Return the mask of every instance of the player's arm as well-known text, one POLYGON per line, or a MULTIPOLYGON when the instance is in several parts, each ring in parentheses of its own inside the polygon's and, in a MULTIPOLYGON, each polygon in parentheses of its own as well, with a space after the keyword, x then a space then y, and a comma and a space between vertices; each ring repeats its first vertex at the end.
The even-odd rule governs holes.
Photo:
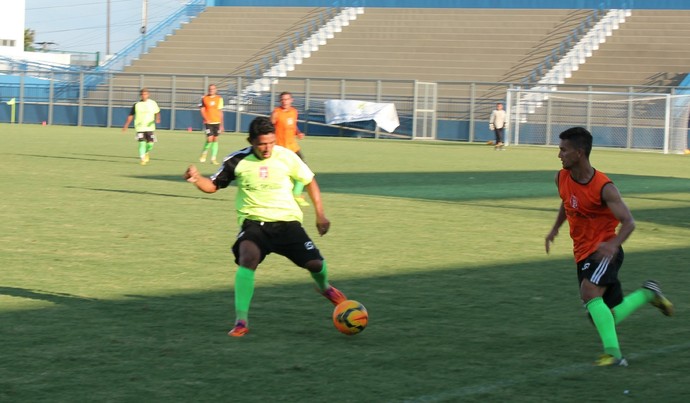
MULTIPOLYGON (((559 232, 559 230, 562 225, 566 220, 566 216, 565 209, 563 202, 561 202, 557 215, 556 220, 551 230, 545 238, 545 248, 547 255, 550 251, 550 246, 554 241, 559 232)), ((559 173, 557 173, 555 177, 555 183, 558 188, 558 177, 559 173)))
POLYGON ((122 131, 126 131, 131 123, 134 117, 134 115, 130 114, 127 118, 125 123, 122 129, 122 131))
POLYGON ((318 231, 321 236, 325 235, 328 231, 330 227, 330 221, 326 218, 321 197, 320 189, 315 179, 311 179, 313 180, 308 184, 305 187, 312 201, 312 203, 315 209, 316 221, 316 226, 318 231))
POLYGON ((627 239, 631 235, 635 228, 635 222, 631 212, 623 200, 616 186, 612 183, 607 183, 602 190, 602 200, 610 210, 614 216, 620 223, 620 225, 616 236, 606 242, 601 243, 598 248, 597 252, 603 256, 611 258, 615 256, 619 248, 627 239))
POLYGON ((160 116, 160 112, 159 112, 155 114, 155 120, 156 124, 160 124, 161 121, 160 116))
POLYGON ((271 115, 271 123, 274 125, 276 125, 278 118, 277 109, 274 109, 274 110, 271 115))
POLYGON ((122 131, 126 131, 134 118, 135 113, 136 109, 135 108, 136 104, 132 106, 132 107, 124 125, 122 131))
POLYGON ((217 191, 217 187, 210 178, 202 176, 194 165, 190 165, 183 176, 185 180, 189 182, 194 184, 198 189, 206 193, 214 193, 217 191))

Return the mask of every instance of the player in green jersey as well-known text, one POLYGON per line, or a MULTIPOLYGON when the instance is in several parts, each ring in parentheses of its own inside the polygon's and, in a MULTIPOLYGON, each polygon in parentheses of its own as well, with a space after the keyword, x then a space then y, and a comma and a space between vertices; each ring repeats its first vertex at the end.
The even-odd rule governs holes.
POLYGON ((209 177, 202 176, 194 165, 189 166, 183 177, 205 193, 214 193, 235 181, 238 189, 235 204, 241 229, 233 246, 233 251, 238 268, 235 277, 235 298, 236 320, 234 328, 229 332, 229 336, 242 337, 248 332, 248 312, 254 289, 255 270, 268 254, 273 252, 285 256, 298 266, 307 269, 316 283, 320 293, 335 305, 347 299, 345 295, 329 284, 327 265, 319 251, 302 226, 303 214, 292 194, 293 181, 299 181, 305 184, 315 210, 317 232, 322 236, 328 232, 331 224, 325 215, 319 187, 310 168, 293 152, 276 144, 275 128, 268 117, 257 117, 250 124, 248 140, 251 146, 228 155, 217 172, 209 177))

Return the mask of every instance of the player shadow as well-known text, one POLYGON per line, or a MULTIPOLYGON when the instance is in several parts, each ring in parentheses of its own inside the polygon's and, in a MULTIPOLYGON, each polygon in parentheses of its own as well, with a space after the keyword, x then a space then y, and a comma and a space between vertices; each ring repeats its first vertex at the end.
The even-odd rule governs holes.
POLYGON ((127 189, 115 189, 93 188, 73 186, 65 186, 65 188, 87 190, 101 192, 119 193, 128 194, 133 194, 147 196, 151 196, 173 198, 190 199, 197 200, 201 199, 206 200, 220 202, 227 202, 226 198, 219 198, 205 197, 200 194, 200 196, 190 196, 178 194, 161 193, 144 191, 138 191, 127 189))
POLYGON ((16 155, 30 157, 42 158, 51 159, 61 159, 74 160, 94 162, 119 163, 127 163, 129 162, 121 160, 126 157, 105 156, 103 157, 120 158, 120 160, 109 159, 101 158, 90 158, 71 156, 48 155, 26 154, 13 154, 16 155))
POLYGON ((27 289, 15 287, 0 286, 0 295, 46 301, 58 304, 71 305, 91 301, 97 301, 97 299, 84 297, 66 293, 54 292, 41 290, 27 289))

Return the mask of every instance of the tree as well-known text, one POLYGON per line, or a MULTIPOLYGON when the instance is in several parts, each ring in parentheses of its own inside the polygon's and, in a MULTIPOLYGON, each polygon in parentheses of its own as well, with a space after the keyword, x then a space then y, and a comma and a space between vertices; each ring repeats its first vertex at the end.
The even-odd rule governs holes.
POLYGON ((24 33, 24 50, 27 51, 33 51, 35 50, 33 46, 33 45, 35 38, 35 31, 31 29, 25 28, 24 33))

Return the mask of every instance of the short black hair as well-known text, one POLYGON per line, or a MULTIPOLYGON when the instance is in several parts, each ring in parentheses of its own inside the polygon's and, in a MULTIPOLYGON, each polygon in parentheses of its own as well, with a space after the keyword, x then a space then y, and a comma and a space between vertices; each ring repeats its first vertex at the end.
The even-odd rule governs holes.
POLYGON ((274 126, 271 121, 268 117, 257 117, 250 123, 249 132, 249 137, 250 141, 255 139, 262 135, 276 132, 274 126))
POLYGON ((587 158, 589 157, 592 147, 593 138, 591 133, 586 129, 582 127, 573 127, 560 133, 559 138, 562 140, 567 140, 571 142, 575 148, 579 149, 583 149, 587 158))

